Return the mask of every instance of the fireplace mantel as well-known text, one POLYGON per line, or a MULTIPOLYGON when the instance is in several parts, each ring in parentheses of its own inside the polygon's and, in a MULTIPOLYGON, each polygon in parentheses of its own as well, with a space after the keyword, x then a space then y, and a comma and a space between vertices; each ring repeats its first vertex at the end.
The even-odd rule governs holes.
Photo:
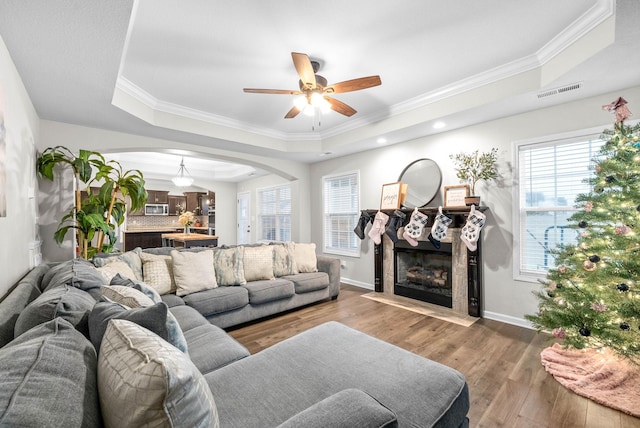
MULTIPOLYGON (((443 209, 443 213, 454 220, 448 228, 448 235, 443 242, 450 242, 453 246, 453 263, 454 269, 453 276, 453 310, 462 314, 480 317, 482 304, 482 265, 481 261, 482 251, 482 232, 479 236, 476 251, 469 251, 460 238, 461 228, 465 225, 470 209, 460 208, 458 209, 443 209)), ((394 254, 394 243, 384 232, 380 244, 374 246, 375 272, 375 291, 392 295, 395 281, 393 264, 394 254)), ((435 217, 438 213, 438 208, 419 208, 420 212, 429 216, 428 225, 432 225, 435 217)), ((402 209, 401 211, 407 215, 398 233, 402 237, 403 227, 410 222, 411 209, 402 209)), ((430 227, 425 227, 419 241, 426 241, 430 231, 430 227)), ((378 210, 365 210, 371 215, 375 215, 378 210)), ((483 213, 488 207, 475 208, 483 213)), ((391 216, 394 210, 383 210, 391 216)))

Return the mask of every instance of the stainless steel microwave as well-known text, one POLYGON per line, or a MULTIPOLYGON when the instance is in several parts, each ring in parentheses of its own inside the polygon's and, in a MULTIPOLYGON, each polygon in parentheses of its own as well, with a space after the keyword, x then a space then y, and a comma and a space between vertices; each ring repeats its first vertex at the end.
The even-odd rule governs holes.
POLYGON ((147 215, 168 215, 169 213, 169 208, 168 204, 146 204, 145 207, 144 214, 147 215))

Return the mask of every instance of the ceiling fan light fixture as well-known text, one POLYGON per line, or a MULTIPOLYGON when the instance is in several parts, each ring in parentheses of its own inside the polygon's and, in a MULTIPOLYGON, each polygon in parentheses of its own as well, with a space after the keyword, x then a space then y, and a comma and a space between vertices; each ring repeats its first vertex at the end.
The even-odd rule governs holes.
POLYGON ((302 111, 304 115, 311 117, 315 115, 315 110, 316 110, 314 106, 310 104, 306 104, 303 109, 302 111))
POLYGON ((303 109, 309 104, 305 95, 302 95, 295 98, 293 103, 295 107, 299 109, 301 111, 305 110, 303 109))
POLYGON ((175 186, 180 187, 187 187, 193 184, 194 180, 184 165, 184 158, 182 158, 178 172, 176 176, 172 180, 175 186))

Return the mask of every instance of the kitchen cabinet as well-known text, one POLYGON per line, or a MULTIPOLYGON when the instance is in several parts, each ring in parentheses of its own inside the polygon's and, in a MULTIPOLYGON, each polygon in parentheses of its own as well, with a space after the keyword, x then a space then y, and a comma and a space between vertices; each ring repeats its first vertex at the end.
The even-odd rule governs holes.
POLYGON ((153 203, 157 203, 168 204, 169 202, 169 192, 167 191, 153 190, 148 190, 147 192, 148 194, 147 203, 151 204, 153 203))
POLYGON ((130 251, 138 247, 143 248, 153 248, 162 246, 162 237, 161 239, 162 232, 124 232, 124 251, 130 251))
POLYGON ((178 196, 170 195, 168 197, 169 211, 169 215, 180 215, 181 211, 186 209, 186 196, 178 196))
POLYGON ((184 192, 186 199, 186 203, 187 211, 193 212, 196 216, 203 215, 202 202, 202 197, 204 196, 206 200, 207 193, 203 192, 184 192))

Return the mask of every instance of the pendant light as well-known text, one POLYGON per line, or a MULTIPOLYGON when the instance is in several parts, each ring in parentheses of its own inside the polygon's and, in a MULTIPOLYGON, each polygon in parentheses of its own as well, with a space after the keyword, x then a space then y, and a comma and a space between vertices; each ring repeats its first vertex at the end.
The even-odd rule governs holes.
POLYGON ((191 185, 194 181, 193 177, 189 173, 184 164, 184 158, 182 158, 178 172, 176 176, 172 180, 175 186, 180 187, 187 187, 191 185))

